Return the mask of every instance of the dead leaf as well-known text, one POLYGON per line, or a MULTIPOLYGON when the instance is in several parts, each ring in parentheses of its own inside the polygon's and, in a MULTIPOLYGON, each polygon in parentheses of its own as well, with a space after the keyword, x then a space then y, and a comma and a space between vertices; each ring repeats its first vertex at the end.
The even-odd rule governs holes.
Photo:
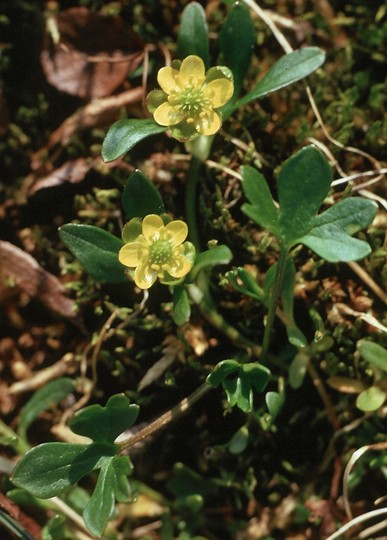
POLYGON ((56 18, 49 18, 51 32, 46 34, 44 47, 41 53, 41 62, 46 76, 51 85, 64 92, 88 99, 110 95, 116 88, 122 84, 128 74, 136 69, 144 57, 144 43, 120 16, 111 17, 92 12, 84 7, 74 7, 60 13, 56 18), (52 30, 54 26, 55 34, 52 30))
POLYGON ((49 309, 62 316, 70 318, 74 318, 76 314, 74 301, 66 296, 66 292, 60 281, 53 275, 43 269, 33 257, 16 246, 6 241, 0 241, 0 289, 6 290, 15 286, 20 290, 32 298, 36 298, 44 304, 49 309))
POLYGON ((146 373, 139 383, 138 387, 138 391, 140 391, 151 384, 161 376, 177 358, 181 362, 185 362, 185 346, 176 336, 170 335, 163 340, 163 355, 146 373))
POLYGON ((79 158, 79 159, 67 162, 57 169, 53 171, 47 176, 36 181, 30 188, 29 193, 31 195, 42 189, 54 187, 66 183, 78 183, 82 181, 92 166, 85 158, 79 158))

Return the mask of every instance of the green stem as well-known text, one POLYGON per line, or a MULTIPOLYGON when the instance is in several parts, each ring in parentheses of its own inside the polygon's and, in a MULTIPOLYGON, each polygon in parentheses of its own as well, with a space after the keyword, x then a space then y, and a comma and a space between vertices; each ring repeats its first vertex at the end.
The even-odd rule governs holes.
POLYGON ((288 254, 288 250, 282 245, 277 266, 275 278, 269 305, 268 315, 263 338, 261 360, 265 361, 269 347, 278 301, 281 291, 286 263, 288 254))
POLYGON ((186 179, 185 204, 185 216, 188 226, 190 240, 198 251, 200 250, 200 241, 196 217, 196 205, 199 171, 203 162, 196 157, 192 156, 186 179))
POLYGON ((212 389, 212 386, 205 382, 202 385, 186 398, 185 398, 176 406, 172 409, 168 411, 154 421, 149 424, 144 428, 135 434, 126 439, 119 442, 118 445, 122 450, 127 449, 159 430, 188 411, 190 407, 205 395, 208 391, 212 389))

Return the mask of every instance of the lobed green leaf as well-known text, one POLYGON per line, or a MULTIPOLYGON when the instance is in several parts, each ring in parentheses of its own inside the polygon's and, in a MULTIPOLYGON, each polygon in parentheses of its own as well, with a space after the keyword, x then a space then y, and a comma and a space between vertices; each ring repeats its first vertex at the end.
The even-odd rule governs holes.
POLYGON ((130 404, 130 400, 123 394, 116 394, 109 398, 105 407, 96 404, 86 407, 73 417, 70 423, 70 428, 77 434, 91 438, 94 442, 100 442, 113 443, 117 437, 127 429, 132 426, 137 418, 139 411, 139 406, 135 404, 130 404))

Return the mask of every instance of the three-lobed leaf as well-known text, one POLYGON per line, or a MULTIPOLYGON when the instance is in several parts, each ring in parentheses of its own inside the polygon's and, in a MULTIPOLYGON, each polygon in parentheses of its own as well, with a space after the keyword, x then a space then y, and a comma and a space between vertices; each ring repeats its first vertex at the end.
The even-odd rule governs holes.
POLYGON ((116 122, 111 126, 103 141, 102 148, 102 157, 105 162, 109 162, 119 158, 134 147, 140 141, 150 136, 165 132, 167 128, 158 124, 153 119, 123 119, 116 122))
POLYGON ((95 442, 100 442, 113 443, 117 437, 127 429, 132 426, 137 418, 139 411, 138 405, 130 403, 129 399, 124 394, 116 394, 109 398, 105 407, 98 404, 91 405, 82 410, 71 419, 70 427, 74 433, 91 438, 95 442))
POLYGON ((317 47, 306 47, 287 54, 278 60, 252 90, 237 103, 238 107, 246 104, 253 100, 261 98, 306 77, 322 65, 325 60, 325 53, 317 47))
POLYGON ((75 257, 77 257, 85 269, 95 280, 104 282, 115 283, 123 282, 127 280, 124 267, 118 260, 118 252, 124 243, 121 240, 102 229, 91 225, 75 224, 70 223, 62 226, 59 230, 59 234, 61 238, 75 257))

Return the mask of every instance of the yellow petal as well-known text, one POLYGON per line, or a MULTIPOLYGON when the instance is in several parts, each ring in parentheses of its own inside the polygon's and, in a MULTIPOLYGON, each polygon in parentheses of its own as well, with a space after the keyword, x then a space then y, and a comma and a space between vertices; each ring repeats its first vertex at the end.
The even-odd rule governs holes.
POLYGON ((132 242, 124 245, 120 250, 118 256, 120 263, 128 267, 134 267, 138 266, 143 259, 147 257, 147 247, 143 243, 139 242, 132 242))
POLYGON ((196 128, 198 132, 204 135, 211 135, 216 133, 221 127, 221 119, 220 115, 216 112, 211 110, 207 110, 205 116, 196 118, 196 128))
POLYGON ((173 92, 179 91, 180 89, 177 82, 177 78, 179 73, 177 70, 170 67, 164 67, 159 70, 157 78, 159 84, 163 91, 169 94, 173 92))
POLYGON ((149 264, 142 264, 136 268, 134 275, 134 280, 137 286, 142 289, 147 289, 151 287, 155 282, 157 278, 157 272, 150 268, 149 264))
POLYGON ((154 114, 154 118, 157 123, 164 126, 168 126, 175 125, 181 122, 184 118, 184 114, 180 107, 172 106, 167 102, 161 105, 155 110, 154 114))
POLYGON ((200 88, 203 83, 205 79, 205 68, 203 60, 199 56, 191 55, 186 58, 183 61, 180 68, 178 79, 181 89, 184 89, 187 85, 192 86, 196 88, 200 88))
POLYGON ((168 266, 167 270, 170 275, 175 278, 179 278, 183 277, 188 274, 192 267, 193 263, 185 258, 184 255, 179 255, 173 258, 175 259, 168 266))
POLYGON ((148 214, 143 220, 142 227, 143 235, 148 242, 158 239, 160 236, 160 231, 164 228, 164 224, 160 216, 155 214, 148 214))
POLYGON ((226 78, 222 78, 211 81, 204 89, 204 95, 210 99, 213 108, 217 108, 221 107, 227 103, 231 98, 233 94, 234 90, 234 86, 232 82, 226 78))
POLYGON ((182 244, 187 237, 188 233, 188 227, 186 223, 180 220, 174 220, 167 224, 165 228, 167 233, 171 236, 172 241, 175 247, 182 244))

